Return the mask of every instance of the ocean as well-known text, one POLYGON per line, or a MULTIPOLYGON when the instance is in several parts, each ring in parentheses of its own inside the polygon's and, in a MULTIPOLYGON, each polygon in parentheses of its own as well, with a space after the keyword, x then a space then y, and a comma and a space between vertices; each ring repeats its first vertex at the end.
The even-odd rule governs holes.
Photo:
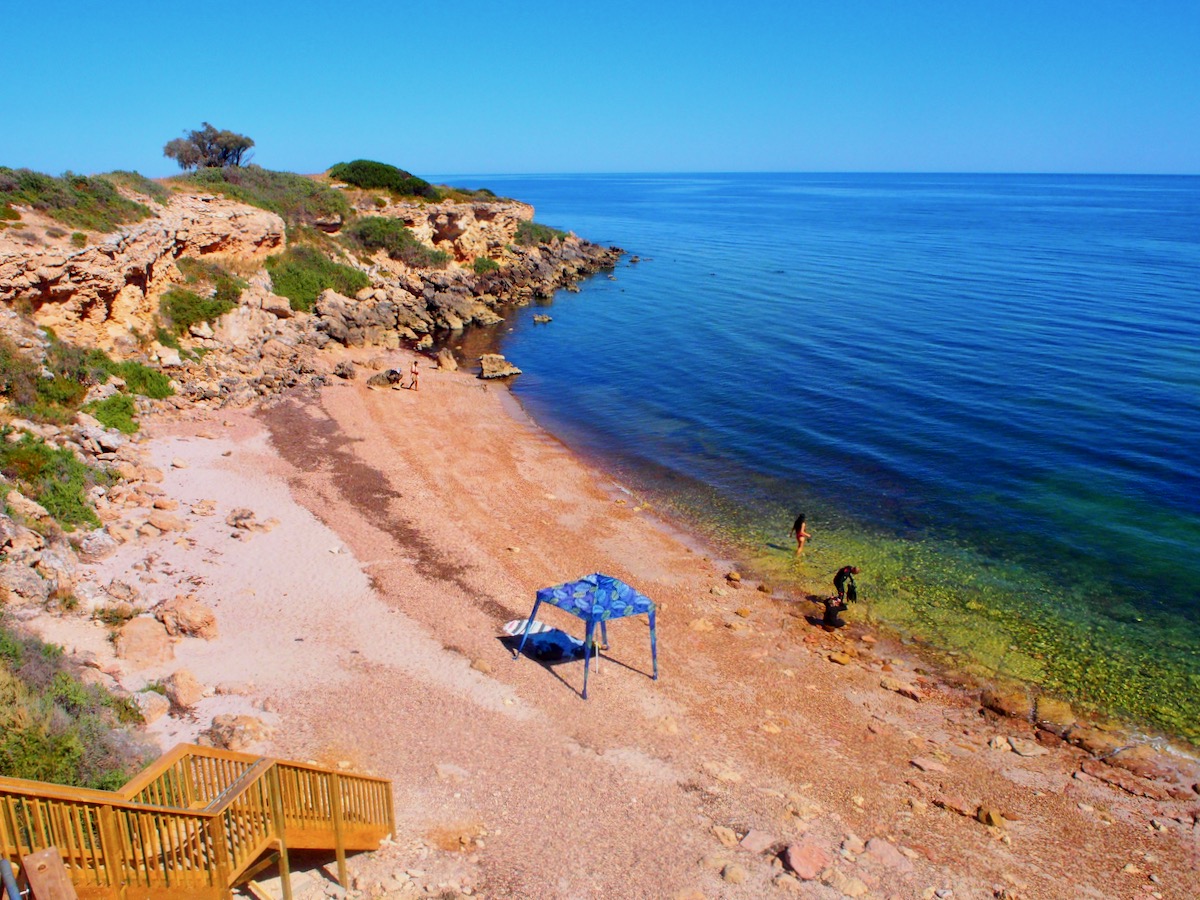
POLYGON ((887 628, 969 673, 1027 682, 1094 712, 1114 714, 1153 733, 1200 741, 1200 177, 1010 175, 697 174, 680 175, 453 176, 444 180, 531 202, 538 221, 629 251, 620 266, 538 306, 519 309, 489 333, 468 335, 465 354, 493 344, 524 371, 511 390, 537 422, 659 508, 724 547, 752 573, 799 595, 827 595, 837 567, 859 565, 860 602, 849 615, 887 628), (805 512, 812 538, 798 559, 788 530, 798 512, 805 512))

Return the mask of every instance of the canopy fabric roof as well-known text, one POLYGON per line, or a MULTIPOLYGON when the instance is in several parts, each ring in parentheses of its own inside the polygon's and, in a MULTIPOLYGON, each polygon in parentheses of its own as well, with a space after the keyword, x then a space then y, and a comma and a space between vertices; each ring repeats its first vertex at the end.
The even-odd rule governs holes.
POLYGON ((633 615, 653 613, 656 607, 652 600, 619 579, 598 573, 594 573, 575 581, 541 589, 536 594, 537 603, 549 603, 586 621, 597 622, 633 615))
POLYGON ((654 680, 658 679, 655 605, 652 600, 619 579, 599 573, 594 573, 576 580, 537 591, 534 605, 516 651, 516 657, 520 656, 534 623, 537 612, 542 603, 550 604, 584 620, 586 624, 584 682, 582 696, 586 700, 591 656, 595 649, 594 632, 596 624, 600 624, 603 644, 607 647, 607 624, 610 620, 644 613, 648 616, 654 680))

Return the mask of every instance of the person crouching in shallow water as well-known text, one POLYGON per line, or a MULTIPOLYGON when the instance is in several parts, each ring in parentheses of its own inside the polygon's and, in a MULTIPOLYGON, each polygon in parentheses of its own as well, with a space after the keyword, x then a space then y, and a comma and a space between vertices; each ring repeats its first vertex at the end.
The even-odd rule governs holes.
POLYGON ((805 527, 806 517, 802 512, 796 519, 792 528, 792 532, 795 536, 797 544, 796 553, 800 555, 803 551, 806 540, 812 536, 806 531, 805 527))
POLYGON ((846 565, 839 569, 834 576, 834 587, 838 594, 834 597, 830 597, 825 600, 825 611, 822 624, 828 627, 839 627, 844 624, 837 615, 846 609, 848 602, 856 602, 857 598, 856 585, 853 576, 859 572, 858 567, 846 565))

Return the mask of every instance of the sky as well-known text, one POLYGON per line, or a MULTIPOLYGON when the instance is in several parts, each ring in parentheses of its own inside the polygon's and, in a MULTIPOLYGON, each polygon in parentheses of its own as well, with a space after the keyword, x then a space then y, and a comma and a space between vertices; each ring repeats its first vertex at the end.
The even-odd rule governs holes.
POLYGON ((1200 0, 907 0, 810 0, 527 2, 255 2, 216 6, 145 1, 0 0, 5 49, 0 58, 0 165, 88 173, 130 168, 156 178, 178 170, 161 146, 206 121, 255 140, 255 164, 309 174, 355 158, 381 159, 420 175, 682 171, 1200 173, 1200 0))

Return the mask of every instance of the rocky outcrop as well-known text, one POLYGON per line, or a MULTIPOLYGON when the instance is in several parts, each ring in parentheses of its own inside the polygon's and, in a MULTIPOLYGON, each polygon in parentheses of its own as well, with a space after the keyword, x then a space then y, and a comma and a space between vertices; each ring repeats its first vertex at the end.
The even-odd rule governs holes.
POLYGON ((479 377, 485 379, 491 379, 509 377, 522 374, 521 370, 511 363, 502 354, 485 354, 480 357, 481 371, 479 377))
POLYGON ((131 328, 148 334, 155 307, 154 298, 179 277, 174 261, 181 256, 219 255, 227 258, 260 259, 284 246, 284 222, 273 213, 210 195, 179 195, 150 219, 101 238, 96 244, 80 248, 56 245, 32 248, 6 232, 0 232, 0 302, 28 301, 32 306, 34 319, 39 325, 53 327, 59 336, 77 343, 113 348, 130 336, 131 328))
POLYGON ((402 220, 421 242, 447 253, 457 262, 469 264, 479 257, 496 258, 514 238, 518 225, 533 218, 533 206, 510 200, 463 202, 448 200, 437 203, 425 204, 409 201, 394 201, 381 208, 373 208, 369 212, 402 220))

